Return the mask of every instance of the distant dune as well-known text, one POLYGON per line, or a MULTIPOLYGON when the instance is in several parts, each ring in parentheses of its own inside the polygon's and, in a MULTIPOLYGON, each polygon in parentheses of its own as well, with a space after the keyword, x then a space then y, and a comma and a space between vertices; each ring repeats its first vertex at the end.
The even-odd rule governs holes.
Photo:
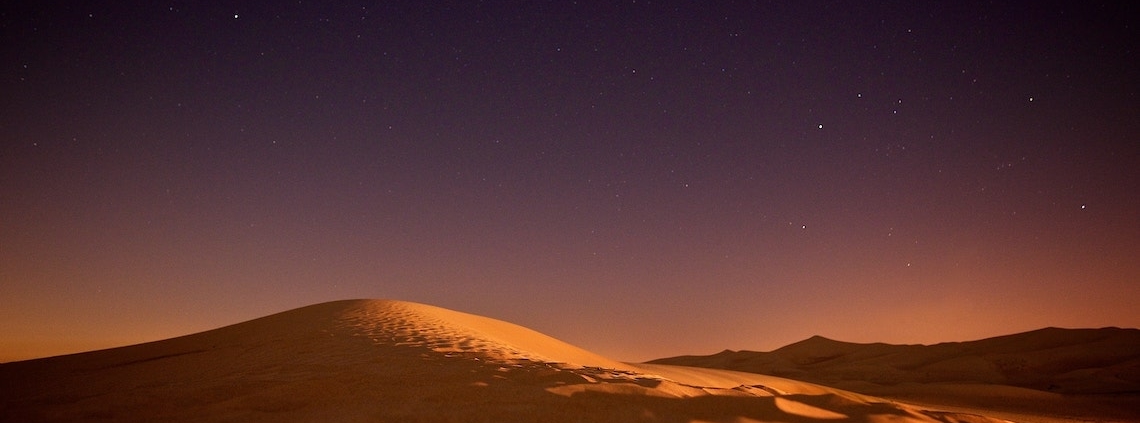
POLYGON ((523 327, 501 321, 414 303, 378 300, 351 300, 319 304, 201 333, 151 343, 71 355, 0 364, 0 420, 7 422, 71 421, 168 422, 264 421, 269 422, 504 422, 509 421, 588 422, 814 422, 827 421, 892 422, 997 422, 977 415, 935 411, 810 383, 750 373, 659 364, 635 364, 616 362, 523 327))
POLYGON ((1089 329, 1046 329, 974 341, 925 345, 858 344, 837 341, 817 336, 770 352, 727 351, 707 356, 686 356, 655 360, 654 363, 737 370, 790 378, 898 400, 969 411, 1021 421, 1140 421, 1140 330, 1115 328, 1089 329))

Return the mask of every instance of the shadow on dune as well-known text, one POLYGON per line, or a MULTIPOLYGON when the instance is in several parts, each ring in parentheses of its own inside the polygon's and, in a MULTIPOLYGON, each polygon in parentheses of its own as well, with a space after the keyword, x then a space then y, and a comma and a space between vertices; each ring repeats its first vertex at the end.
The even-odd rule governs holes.
POLYGON ((571 422, 575 421, 680 423, 694 421, 776 421, 792 423, 928 420, 964 421, 960 418, 919 414, 888 403, 868 404, 828 395, 793 395, 781 397, 707 395, 687 398, 668 397, 660 392, 663 381, 636 377, 590 381, 585 369, 570 370, 539 362, 491 363, 471 355, 443 354, 425 348, 378 345, 345 338, 335 354, 317 349, 306 352, 275 350, 271 345, 249 348, 219 346, 205 349, 192 348, 181 354, 155 349, 152 357, 133 355, 128 362, 108 365, 106 356, 71 356, 1 365, 0 376, 7 393, 0 405, 0 422, 68 421, 195 421, 338 421, 469 422, 528 421, 571 422), (589 388, 567 395, 550 392, 564 387, 589 388), (350 354, 355 347, 365 354, 350 354), (825 412, 829 418, 811 417, 825 412))
POLYGON ((674 357, 652 361, 658 363, 734 370, 785 377, 875 396, 942 408, 963 409, 1003 416, 1012 420, 1051 418, 1061 421, 1140 421, 1140 330, 1115 328, 1087 329, 1045 329, 974 341, 923 345, 860 344, 837 341, 817 336, 770 352, 726 351, 714 355, 674 357))
MULTIPOLYGON (((791 395, 771 396, 777 389, 759 385, 736 387, 700 382, 691 385, 641 372, 637 367, 616 363, 516 325, 416 304, 353 300, 314 305, 197 334, 127 347, 0 365, 0 422, 82 421, 87 422, 314 422, 490 422, 513 421, 575 422, 728 422, 773 421, 793 423, 822 422, 986 421, 979 417, 930 413, 845 392, 790 385, 780 388, 791 395), (532 357, 559 355, 594 363, 589 367, 568 367, 532 357), (532 350, 519 350, 518 345, 530 345, 532 350)), ((698 380, 717 371, 689 368, 684 372, 698 380)))

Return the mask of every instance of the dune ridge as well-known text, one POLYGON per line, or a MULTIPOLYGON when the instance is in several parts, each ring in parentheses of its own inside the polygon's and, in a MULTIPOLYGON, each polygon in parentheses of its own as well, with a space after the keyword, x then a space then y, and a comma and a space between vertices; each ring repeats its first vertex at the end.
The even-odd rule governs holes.
POLYGON ((516 324, 421 304, 386 300, 347 300, 313 305, 205 332, 133 346, 0 365, 0 422, 72 421, 285 421, 554 421, 642 422, 757 421, 814 422, 824 421, 983 422, 996 421, 976 415, 934 411, 828 387, 776 377, 725 370, 617 362, 516 324))
POLYGON ((345 321, 362 335, 371 336, 379 343, 381 337, 388 337, 399 345, 426 347, 438 352, 449 353, 473 353, 505 361, 539 361, 577 366, 587 366, 626 369, 625 365, 569 344, 525 327, 502 321, 423 304, 386 300, 361 302, 356 309, 345 312, 345 321))
POLYGON ((1140 330, 1115 328, 1087 329, 1044 328, 1039 330, 967 342, 950 342, 931 345, 896 345, 881 343, 862 344, 838 341, 817 336, 768 352, 726 351, 706 356, 685 356, 654 360, 655 363, 738 370, 785 377, 897 400, 999 416, 1024 421, 1140 421, 1140 330))

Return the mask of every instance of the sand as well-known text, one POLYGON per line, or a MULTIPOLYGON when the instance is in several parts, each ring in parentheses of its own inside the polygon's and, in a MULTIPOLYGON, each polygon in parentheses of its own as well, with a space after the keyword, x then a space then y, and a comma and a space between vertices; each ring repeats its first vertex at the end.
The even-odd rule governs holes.
POLYGON ((1140 330, 1115 328, 1087 329, 1047 329, 974 341, 924 345, 856 344, 815 337, 770 352, 728 351, 708 356, 693 356, 656 360, 661 363, 737 370, 782 376, 932 408, 981 414, 1026 423, 1037 422, 1140 421, 1140 330))
POLYGON ((656 364, 638 364, 617 362, 518 325, 421 304, 382 300, 349 300, 314 305, 202 333, 139 345, 0 365, 0 420, 7 422, 71 421, 137 421, 410 422, 490 421, 595 422, 851 422, 996 422, 977 415, 940 412, 806 382, 745 372, 656 364))

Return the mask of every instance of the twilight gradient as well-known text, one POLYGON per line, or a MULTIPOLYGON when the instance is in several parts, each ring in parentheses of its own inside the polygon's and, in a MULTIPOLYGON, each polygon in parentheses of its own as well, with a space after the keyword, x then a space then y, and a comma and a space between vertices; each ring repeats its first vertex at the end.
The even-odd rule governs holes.
POLYGON ((0 130, 0 362, 179 336, 334 298, 390 298, 422 302, 519 323, 615 359, 632 360, 733 349, 769 349, 817 334, 846 341, 916 343, 974 339, 1043 327, 1140 326, 1140 100, 1135 76, 1137 9, 1122 2, 1056 2, 1023 7, 982 2, 715 2, 410 2, 74 2, 4 6, 0 130))

